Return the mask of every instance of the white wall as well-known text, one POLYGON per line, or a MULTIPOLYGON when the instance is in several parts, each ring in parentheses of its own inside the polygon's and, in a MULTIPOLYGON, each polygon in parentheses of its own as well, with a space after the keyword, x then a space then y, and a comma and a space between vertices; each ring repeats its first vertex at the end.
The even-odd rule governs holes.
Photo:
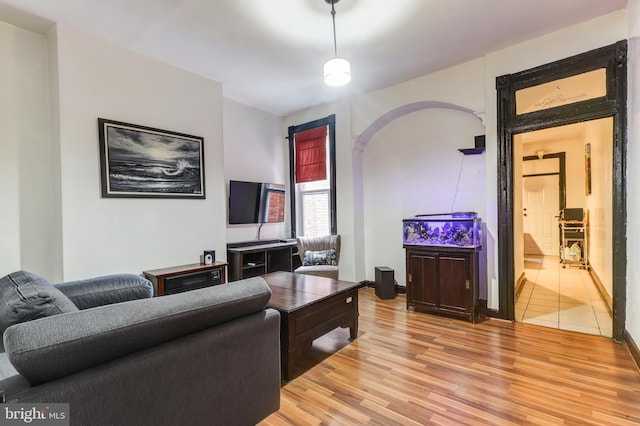
POLYGON ((0 276, 22 268, 28 268, 34 272, 46 275, 52 271, 48 253, 51 248, 50 219, 49 210, 51 206, 52 186, 49 163, 50 149, 49 143, 48 72, 47 39, 43 36, 0 22, 0 55, 3 59, 0 69, 0 142, 0 247, 0 276))
POLYGON ((27 122, 20 130, 20 216, 21 220, 20 229, 22 244, 21 250, 22 268, 34 271, 52 271, 54 267, 47 255, 51 250, 55 249, 50 231, 52 217, 49 213, 51 206, 56 205, 54 188, 59 187, 59 179, 52 179, 51 159, 53 154, 51 144, 49 122, 48 83, 48 67, 47 44, 41 44, 38 36, 38 51, 22 53, 24 63, 28 64, 26 76, 20 76, 23 80, 21 87, 27 89, 20 92, 21 102, 29 105, 28 110, 23 110, 21 115, 29 121, 33 120, 43 125, 30 126, 27 122))
MULTIPOLYGON (((46 36, 0 22, 0 53, 4 59, 0 72, 2 94, 0 132, 0 194, 2 205, 0 223, 0 275, 24 268, 42 275, 53 282, 117 272, 139 273, 143 270, 198 262, 203 249, 216 249, 218 260, 226 260, 226 241, 254 239, 256 229, 227 229, 227 184, 229 179, 257 179, 284 184, 287 175, 283 118, 223 98, 221 84, 97 40, 62 25, 55 25, 46 36), (152 199, 101 199, 100 183, 97 117, 106 118, 205 137, 206 200, 152 199)), ((288 223, 264 225, 261 236, 277 238, 289 236, 288 223)))
MULTIPOLYGON (((498 310, 497 204, 497 99, 495 83, 496 77, 524 70, 614 43, 626 38, 626 11, 619 11, 594 20, 576 25, 487 55, 482 58, 384 89, 354 97, 349 105, 348 116, 341 116, 337 106, 325 105, 287 117, 287 123, 300 124, 302 116, 316 118, 335 112, 337 121, 350 120, 351 138, 357 142, 351 153, 343 153, 349 160, 348 169, 338 168, 338 176, 351 175, 352 188, 366 188, 366 183, 360 183, 363 175, 359 175, 358 159, 366 157, 368 152, 368 141, 374 136, 368 132, 375 126, 377 121, 390 112, 417 102, 442 102, 470 111, 483 118, 486 129, 485 181, 484 208, 479 212, 487 224, 487 235, 488 262, 487 269, 489 308, 498 310)), ((364 230, 359 231, 359 226, 365 222, 355 215, 358 211, 359 194, 354 192, 352 217, 342 218, 347 212, 338 210, 340 221, 352 227, 339 230, 353 236, 358 245, 354 247, 352 257, 359 265, 361 253, 376 252, 379 242, 373 243, 367 239, 364 230), (358 239, 360 233, 363 237, 358 239)), ((361 281, 370 272, 356 265, 354 269, 354 278, 361 281)), ((391 247, 399 241, 401 231, 399 227, 397 237, 392 238, 390 233, 385 245, 391 247)), ((371 214, 367 207, 361 209, 364 217, 371 214)), ((443 170, 455 166, 444 162, 443 170)), ((341 263, 347 258, 341 255, 341 263)))
MULTIPOLYGON (((225 187, 226 191, 225 206, 225 224, 227 223, 228 193, 229 180, 234 180, 283 184, 288 184, 289 166, 285 161, 284 153, 287 146, 286 135, 283 130, 283 118, 249 106, 225 98, 223 102, 224 154, 225 187)), ((288 192, 284 223, 267 223, 262 226, 260 233, 260 239, 277 239, 290 237, 288 192)), ((226 225, 227 242, 248 241, 256 239, 258 224, 248 224, 246 225, 226 225)))
POLYGON ((143 270, 198 262, 203 249, 216 249, 218 259, 226 259, 224 168, 222 136, 222 86, 218 83, 100 41, 58 24, 56 35, 58 57, 59 123, 63 252, 64 279, 76 279, 105 273, 126 272, 138 273, 143 270), (97 125, 97 117, 105 118, 204 137, 206 200, 172 199, 117 199, 101 198, 97 125))
POLYGON ((364 155, 364 198, 365 276, 367 280, 374 281, 375 266, 387 266, 393 268, 396 281, 401 285, 406 285, 405 257, 402 238, 402 219, 409 218, 417 214, 442 213, 457 211, 484 211, 485 178, 484 173, 484 155, 464 155, 457 149, 474 147, 474 136, 484 134, 484 127, 478 118, 471 114, 449 109, 424 109, 398 118, 382 129, 368 142, 364 155))
POLYGON ((58 60, 57 29, 54 25, 47 33, 49 64, 49 87, 50 131, 49 135, 51 182, 51 201, 47 209, 49 213, 50 227, 49 231, 51 241, 48 256, 51 270, 47 277, 54 281, 62 281, 64 277, 63 267, 64 263, 63 234, 62 183, 61 147, 60 140, 60 108, 58 60))
POLYGON ((4 275, 20 268, 20 252, 21 248, 19 206, 19 125, 20 117, 17 106, 19 102, 19 93, 16 75, 23 66, 16 57, 16 51, 22 49, 27 50, 30 46, 30 34, 8 24, 0 23, 0 55, 4 58, 14 58, 10 61, 2 61, 8 65, 0 67, 0 93, 3 100, 0 104, 0 114, 3 118, 0 122, 0 197, 2 206, 0 220, 0 235, 2 235, 0 246, 0 274, 4 275))
MULTIPOLYGON (((591 172, 592 190, 591 194, 585 197, 585 206, 589 215, 589 262, 609 296, 613 298, 613 254, 612 250, 613 234, 613 207, 612 203, 613 173, 613 118, 607 118, 586 123, 585 137, 582 146, 587 143, 591 143, 591 172)), ((629 251, 628 256, 633 259, 633 252, 629 251)))

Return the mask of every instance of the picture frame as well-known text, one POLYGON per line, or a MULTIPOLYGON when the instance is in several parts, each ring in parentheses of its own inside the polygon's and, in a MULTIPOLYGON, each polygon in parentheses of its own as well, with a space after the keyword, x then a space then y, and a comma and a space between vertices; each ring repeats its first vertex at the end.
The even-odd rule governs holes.
POLYGON ((196 136, 106 119, 98 117, 102 198, 176 198, 205 199, 204 138, 196 136))

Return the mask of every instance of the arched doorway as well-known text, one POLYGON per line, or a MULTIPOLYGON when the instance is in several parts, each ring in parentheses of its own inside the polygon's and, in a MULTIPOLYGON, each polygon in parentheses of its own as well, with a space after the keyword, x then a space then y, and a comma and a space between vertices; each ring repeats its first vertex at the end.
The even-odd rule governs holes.
MULTIPOLYGON (((396 278, 402 286, 404 282, 404 252, 397 242, 402 219, 417 214, 441 209, 458 208, 464 204, 466 197, 455 198, 456 182, 460 183, 460 173, 464 187, 467 170, 475 170, 476 163, 481 162, 484 174, 484 155, 466 159, 456 148, 467 148, 474 145, 474 136, 484 133, 484 126, 479 115, 470 109, 451 103, 436 101, 422 101, 404 105, 390 110, 373 121, 354 141, 353 154, 353 174, 354 184, 353 195, 354 217, 359 218, 354 223, 356 278, 371 280, 375 266, 383 264, 396 270, 396 278), (433 185, 440 185, 443 193, 445 187, 453 186, 448 194, 455 199, 444 203, 438 192, 427 189, 433 185), (433 176, 443 163, 452 165, 437 176, 433 176), (440 207, 429 201, 435 198, 444 205, 440 207), (387 252, 382 247, 393 248, 387 252), (456 176, 444 177, 452 173, 456 176)), ((482 198, 485 192, 485 179, 483 174, 478 180, 482 185, 475 198, 482 198)), ((480 211, 485 209, 483 202, 480 211)))

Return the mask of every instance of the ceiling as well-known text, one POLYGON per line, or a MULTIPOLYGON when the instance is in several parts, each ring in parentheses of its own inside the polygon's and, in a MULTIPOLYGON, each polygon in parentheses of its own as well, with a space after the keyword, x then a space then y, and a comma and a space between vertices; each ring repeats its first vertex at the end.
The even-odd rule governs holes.
POLYGON ((342 88, 326 87, 322 80, 322 64, 333 55, 333 40, 330 5, 322 0, 0 0, 0 19, 43 34, 56 21, 109 42, 174 65, 222 83, 225 97, 281 116, 312 106, 385 87, 461 63, 538 36, 624 8, 628 0, 341 0, 336 5, 336 27, 338 55, 348 58, 352 64, 352 83, 342 88))

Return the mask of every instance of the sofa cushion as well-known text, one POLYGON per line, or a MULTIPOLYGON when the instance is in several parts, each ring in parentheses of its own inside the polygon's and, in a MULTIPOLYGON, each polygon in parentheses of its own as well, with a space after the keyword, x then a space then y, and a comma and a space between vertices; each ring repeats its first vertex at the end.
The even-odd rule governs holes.
POLYGON ((99 306, 152 297, 153 295, 153 286, 150 281, 136 274, 115 274, 111 275, 103 276, 83 280, 71 281, 53 285, 63 293, 81 310, 99 306))
POLYGON ((271 296, 270 289, 263 278, 255 277, 232 283, 155 298, 130 301, 88 309, 15 325, 7 329, 4 335, 4 343, 9 359, 17 371, 32 385, 39 384, 77 372, 122 356, 164 343, 264 309, 271 296))
POLYGON ((79 311, 77 307, 59 290, 50 284, 43 278, 35 274, 23 271, 17 271, 0 278, 0 330, 3 334, 9 326, 20 323, 67 312, 79 311))
POLYGON ((303 266, 324 265, 336 265, 336 251, 333 249, 326 250, 322 250, 312 251, 308 250, 304 252, 303 266))

